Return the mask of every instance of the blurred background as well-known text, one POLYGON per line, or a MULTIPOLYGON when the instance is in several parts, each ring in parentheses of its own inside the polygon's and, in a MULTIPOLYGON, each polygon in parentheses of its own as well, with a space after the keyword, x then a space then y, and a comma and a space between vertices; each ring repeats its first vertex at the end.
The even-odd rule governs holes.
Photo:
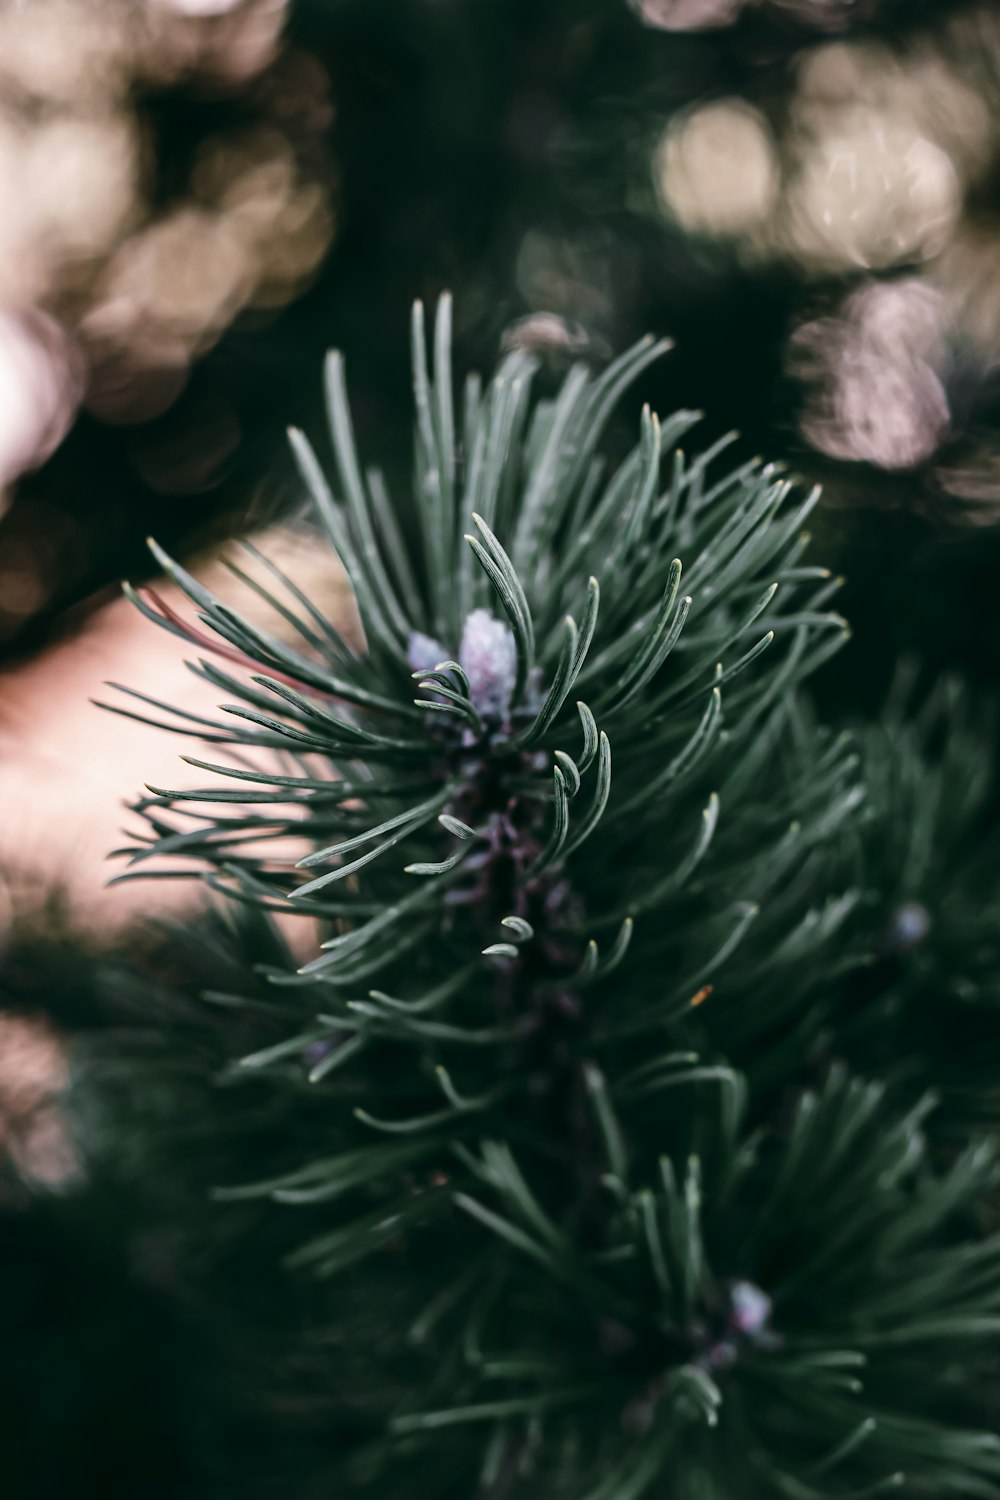
MULTIPOLYGON (((120 604, 120 580, 149 578, 148 534, 231 590, 222 567, 232 538, 250 533, 336 612, 344 592, 288 529, 301 501, 284 448, 287 423, 321 430, 320 360, 330 345, 346 350, 359 441, 406 490, 411 426, 405 327, 411 298, 455 292, 457 366, 489 369, 503 346, 527 344, 557 373, 574 357, 601 358, 647 332, 674 336, 675 352, 645 379, 641 394, 659 409, 701 408, 704 446, 735 429, 732 460, 762 452, 824 487, 813 556, 845 574, 841 606, 856 634, 816 686, 827 714, 848 721, 874 712, 901 653, 916 652, 929 675, 957 667, 990 694, 1000 658, 1000 10, 982 0, 0 0, 0 1062, 2 1252, 38 1328, 39 1370, 65 1339, 118 1367, 153 1339, 161 1360, 147 1399, 133 1387, 111 1435, 131 1426, 138 1453, 160 1452, 164 1494, 174 1494, 167 1454, 194 1398, 165 1395, 179 1323, 160 1306, 161 1285, 71 1197, 80 1172, 52 1101, 66 1079, 66 1035, 101 1022, 101 963, 112 944, 142 954, 139 916, 183 899, 153 886, 104 891, 103 855, 118 837, 122 803, 147 780, 176 780, 177 744, 91 706, 108 677, 197 709, 178 646, 120 604), (49 1184, 57 1196, 26 1200, 24 1183, 49 1184)), ((87 1380, 72 1378, 16 1423, 23 1453, 38 1455, 53 1422, 86 1402, 87 1380)), ((84 1493, 51 1455, 12 1494, 84 1493)), ((80 1419, 80 1450, 100 1483, 96 1417, 80 1419)))
MULTIPOLYGON (((384 449, 406 441, 409 397, 404 348, 408 301, 448 285, 456 292, 460 359, 488 366, 516 322, 555 360, 618 348, 643 331, 672 332, 679 347, 651 384, 657 402, 703 406, 706 438, 735 426, 745 442, 826 481, 828 508, 861 507, 888 554, 950 539, 934 566, 964 566, 964 546, 983 558, 1000 504, 1000 455, 993 373, 1000 341, 1000 18, 991 4, 902 0, 113 0, 7 0, 0 8, 0 472, 0 650, 11 661, 51 641, 68 612, 147 567, 146 534, 184 551, 279 514, 291 497, 282 435, 287 422, 317 420, 319 358, 331 343, 347 349, 360 428, 384 449)), ((952 646, 987 666, 996 647, 974 626, 951 620, 952 646)), ((937 635, 941 604, 898 628, 937 635)))

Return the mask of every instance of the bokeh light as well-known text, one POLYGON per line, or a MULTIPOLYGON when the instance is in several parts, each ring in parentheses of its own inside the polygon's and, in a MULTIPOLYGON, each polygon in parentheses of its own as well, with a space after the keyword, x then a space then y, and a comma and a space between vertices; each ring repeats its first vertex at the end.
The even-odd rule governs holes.
POLYGON ((851 26, 872 18, 877 15, 883 4, 883 0, 764 0, 765 6, 775 12, 778 17, 783 15, 815 31, 840 32, 851 26))
POLYGON ((68 1081, 67 1046, 45 1019, 0 1011, 0 1155, 8 1158, 22 1177, 54 1187, 73 1177, 78 1164, 58 1099, 68 1081))
POLYGON ((830 457, 873 464, 886 470, 912 469, 931 458, 949 428, 949 411, 945 389, 934 366, 941 353, 944 309, 941 295, 915 277, 900 281, 867 284, 851 294, 836 315, 805 323, 791 339, 790 366, 809 391, 800 426, 808 442, 830 457))
POLYGON ((630 0, 632 7, 647 26, 670 31, 702 30, 720 28, 728 25, 737 19, 747 0, 630 0))
POLYGON ((869 43, 833 43, 806 52, 797 71, 796 86, 776 131, 762 112, 737 98, 709 102, 670 122, 654 154, 654 179, 664 211, 688 232, 732 242, 741 256, 788 259, 808 274, 818 276, 886 267, 934 257, 946 247, 960 219, 969 173, 982 158, 993 126, 980 100, 946 65, 917 50, 904 64, 869 43))
MULTIPOLYGON (((714 246, 712 264, 774 269, 805 287, 808 312, 797 317, 784 364, 801 393, 797 430, 806 443, 826 458, 912 477, 910 496, 919 506, 943 501, 953 518, 983 522, 1000 515, 1000 449, 983 414, 995 410, 994 373, 1000 365, 1000 299, 992 176, 1000 150, 1000 17, 993 7, 973 3, 925 20, 896 41, 864 32, 837 40, 815 38, 816 31, 837 32, 878 12, 878 6, 762 0, 743 9, 764 19, 782 14, 811 28, 788 52, 783 87, 762 89, 755 103, 735 95, 707 100, 668 118, 650 156, 653 185, 661 212, 694 243, 714 246)), ((661 26, 695 25, 697 7, 648 5, 644 17, 661 26)))
POLYGON ((628 0, 645 25, 668 31, 700 31, 720 29, 732 25, 744 14, 754 14, 778 22, 790 22, 815 32, 837 33, 877 16, 885 0, 628 0))
POLYGON ((82 363, 78 349, 55 321, 35 309, 21 313, 0 312, 0 490, 10 483, 29 465, 47 456, 64 436, 74 415, 82 384, 82 363))
POLYGON ((322 262, 334 230, 329 177, 318 142, 329 121, 328 80, 312 58, 304 64, 281 43, 287 0, 91 0, 35 0, 0 10, 0 385, 11 394, 0 417, 0 488, 47 458, 81 403, 104 422, 144 422, 163 413, 182 391, 192 363, 212 347, 243 309, 278 310, 300 293, 322 262), (191 96, 217 101, 241 94, 240 121, 208 132, 185 173, 172 168, 168 191, 160 174, 158 137, 144 100, 181 88, 191 96))
POLYGON ((822 271, 883 267, 934 255, 942 250, 957 220, 961 204, 958 179, 949 155, 904 121, 861 107, 844 109, 817 140, 802 144, 786 190, 782 241, 789 253, 810 269, 822 271))
POLYGON ((332 111, 328 78, 319 61, 284 40, 287 0, 33 0, 30 5, 0 5, 0 513, 6 513, 0 568, 0 642, 13 640, 84 579, 97 560, 93 540, 79 523, 84 502, 70 484, 19 484, 51 456, 82 412, 102 424, 134 426, 117 449, 137 495, 194 497, 217 488, 229 475, 247 427, 230 398, 216 403, 196 384, 182 403, 192 370, 245 312, 257 331, 311 285, 334 235, 333 180, 327 144, 332 111))
POLYGON ((739 99, 726 99, 708 104, 671 121, 658 150, 655 168, 656 183, 663 201, 685 230, 716 236, 757 234, 773 211, 779 188, 778 162, 771 133, 764 116, 739 99))
POLYGON ((823 316, 805 321, 793 334, 788 348, 788 370, 801 389, 800 432, 810 445, 828 457, 885 471, 911 473, 909 502, 966 523, 993 524, 1000 516, 1000 448, 995 435, 996 373, 1000 367, 1000 288, 995 277, 1000 241, 996 232, 964 230, 934 264, 917 275, 868 281, 834 302, 823 316))

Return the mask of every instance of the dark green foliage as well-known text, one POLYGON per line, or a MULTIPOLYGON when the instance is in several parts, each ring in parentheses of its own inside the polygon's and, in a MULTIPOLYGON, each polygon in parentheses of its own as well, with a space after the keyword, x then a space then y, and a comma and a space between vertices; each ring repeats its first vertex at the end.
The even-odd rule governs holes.
POLYGON ((957 796, 968 820, 983 788, 950 789, 949 758, 968 755, 962 736, 948 739, 941 773, 916 729, 890 799, 877 738, 857 749, 815 725, 795 690, 844 637, 827 572, 804 561, 806 499, 772 468, 665 457, 696 416, 642 417, 638 447, 607 469, 598 447, 616 399, 662 348, 645 342, 595 378, 574 367, 552 399, 531 400, 532 360, 514 352, 485 391, 472 379, 453 409, 448 301, 439 304, 429 373, 420 308, 414 319, 416 541, 355 453, 339 355, 326 371, 337 493, 303 437, 293 442, 321 521, 353 582, 367 649, 359 650, 279 578, 274 605, 301 637, 296 650, 238 617, 161 554, 211 635, 185 622, 149 591, 135 599, 148 615, 209 652, 193 669, 229 695, 228 716, 177 727, 220 748, 191 762, 213 777, 197 792, 151 789, 125 879, 160 872, 160 858, 182 856, 228 897, 243 973, 148 1039, 147 1074, 163 1078, 162 1106, 124 1058, 120 1077, 151 1129, 171 1116, 164 1153, 191 1145, 195 1178, 219 1190, 197 1219, 204 1255, 222 1265, 236 1241, 285 1252, 295 1286, 315 1286, 314 1343, 326 1350, 330 1483, 340 1495, 627 1500, 667 1492, 687 1500, 866 1496, 905 1486, 912 1495, 1000 1496, 1000 1443, 985 1435, 989 1340, 1000 1330, 1000 1244, 982 1234, 998 1168, 988 1141, 927 1145, 935 1102, 902 1062, 889 1087, 856 1080, 834 1058, 866 1070, 868 1028, 903 1050, 913 984, 883 963, 958 821, 927 795, 957 796), (296 968, 270 916, 317 918, 326 936, 318 956, 296 968))
POLYGON ((6 1352, 0 1372, 0 1426, 4 1493, 20 1500, 58 1500, 67 1495, 141 1494, 159 1500, 182 1494, 217 1499, 228 1492, 224 1480, 236 1480, 254 1431, 243 1409, 249 1393, 240 1376, 240 1362, 219 1337, 218 1309, 200 1302, 178 1276, 169 1230, 144 1224, 133 1181, 63 1185, 59 1190, 10 1193, 4 1172, 4 1197, 0 1210, 0 1274, 4 1291, 0 1312, 0 1337, 6 1352))
POLYGON ((944 676, 922 702, 914 691, 913 666, 903 665, 880 721, 861 735, 867 788, 866 812, 857 857, 868 886, 868 965, 827 1019, 837 1046, 894 1083, 915 1092, 931 1087, 942 1097, 937 1123, 960 1134, 975 1122, 992 1129, 996 1121, 996 1082, 1000 1066, 998 936, 1000 918, 991 713, 955 680, 944 676))

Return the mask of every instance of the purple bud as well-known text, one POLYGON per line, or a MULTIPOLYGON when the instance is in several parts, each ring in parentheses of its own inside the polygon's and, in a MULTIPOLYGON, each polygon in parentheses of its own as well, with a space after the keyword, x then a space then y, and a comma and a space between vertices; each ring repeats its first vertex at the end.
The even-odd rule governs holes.
POLYGON ((747 1337, 752 1339, 764 1332, 772 1310, 772 1301, 765 1293, 748 1281, 736 1281, 730 1285, 730 1323, 735 1330, 747 1337))
POLYGON ((926 908, 918 902, 907 902, 900 906, 893 916, 888 929, 882 940, 882 950, 886 953, 902 953, 912 951, 928 934, 931 927, 931 918, 926 908))
POLYGON ((469 680, 472 703, 484 718, 502 721, 509 716, 516 675, 517 658, 514 637, 508 627, 483 608, 469 613, 464 625, 459 653, 459 661, 469 680))
POLYGON ((426 673, 432 671, 439 663, 448 658, 449 652, 438 642, 420 631, 414 631, 409 637, 407 651, 409 665, 412 672, 426 673))

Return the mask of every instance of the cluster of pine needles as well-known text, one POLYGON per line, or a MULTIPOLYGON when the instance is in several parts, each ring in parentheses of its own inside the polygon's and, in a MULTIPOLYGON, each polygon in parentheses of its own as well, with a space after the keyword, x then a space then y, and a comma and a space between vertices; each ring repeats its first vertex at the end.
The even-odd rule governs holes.
POLYGON ((330 1494, 427 1500, 835 1500, 881 1495, 1000 1497, 996 1339, 1000 1329, 1000 1236, 996 1231, 997 883, 975 837, 991 788, 983 730, 963 691, 946 681, 919 705, 902 680, 880 726, 852 737, 819 724, 802 685, 845 641, 829 570, 808 560, 807 518, 816 502, 773 464, 725 465, 725 439, 692 459, 679 446, 699 414, 641 415, 638 443, 614 462, 610 424, 626 390, 667 346, 646 340, 596 374, 577 364, 542 398, 534 359, 514 349, 485 387, 473 376, 454 394, 449 299, 440 299, 428 349, 422 307, 413 317, 415 428, 412 493, 403 503, 357 454, 340 355, 325 367, 332 467, 296 432, 293 449, 331 555, 352 583, 360 629, 345 630, 252 547, 244 576, 276 613, 273 634, 232 611, 160 550, 157 559, 191 604, 183 615, 149 589, 131 594, 140 610, 196 649, 190 667, 224 698, 217 718, 178 713, 133 688, 119 710, 191 737, 202 786, 149 789, 121 879, 199 876, 216 896, 211 961, 224 977, 202 997, 166 995, 83 1076, 109 1138, 144 1172, 184 1180, 192 1254, 210 1264, 251 1239, 288 1264, 275 1274, 310 1311, 297 1335, 321 1371, 330 1494))

